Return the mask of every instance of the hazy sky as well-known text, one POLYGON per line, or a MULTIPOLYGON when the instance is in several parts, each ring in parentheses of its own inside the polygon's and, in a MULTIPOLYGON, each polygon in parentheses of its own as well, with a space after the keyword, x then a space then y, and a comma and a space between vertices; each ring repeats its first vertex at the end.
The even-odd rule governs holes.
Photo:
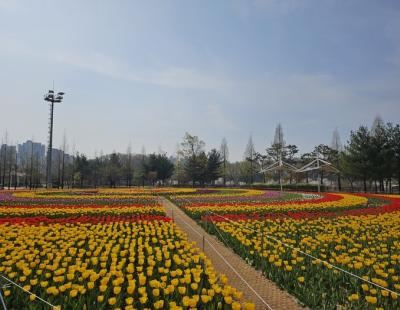
POLYGON ((55 110, 54 146, 59 146, 65 131, 71 149, 74 141, 77 149, 91 156, 96 150, 124 152, 131 141, 134 152, 139 152, 144 144, 148 153, 161 149, 173 154, 186 131, 203 139, 208 148, 219 147, 222 138, 227 137, 231 160, 241 160, 249 135, 252 134, 257 150, 262 151, 271 143, 277 123, 282 122, 286 142, 298 145, 303 153, 320 143, 330 144, 333 130, 338 127, 343 143, 347 140, 350 131, 362 124, 370 125, 377 113, 386 121, 400 123, 400 1, 360 0, 316 0, 138 1, 24 1, 0 0, 0 137, 7 128, 11 140, 20 141, 32 137, 44 143, 47 139, 48 107, 43 100, 43 94, 55 84, 55 89, 65 91, 65 100, 55 110))

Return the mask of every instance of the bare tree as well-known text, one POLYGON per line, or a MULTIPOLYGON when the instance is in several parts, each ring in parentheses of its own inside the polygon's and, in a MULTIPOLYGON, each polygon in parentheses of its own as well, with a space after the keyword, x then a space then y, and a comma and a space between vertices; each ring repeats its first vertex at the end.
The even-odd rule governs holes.
POLYGON ((132 153, 132 146, 130 142, 129 145, 127 149, 126 162, 126 186, 131 187, 132 185, 133 172, 132 153))
POLYGON ((343 150, 343 145, 342 145, 339 133, 338 128, 335 128, 335 129, 332 136, 331 149, 335 150, 339 152, 343 150))
POLYGON ((11 178, 12 178, 11 174, 13 165, 14 155, 14 148, 10 146, 8 149, 9 149, 8 160, 8 187, 9 191, 11 187, 11 178))
MULTIPOLYGON (((340 154, 343 150, 343 145, 342 145, 339 133, 338 128, 335 128, 335 129, 332 136, 331 148, 332 152, 331 156, 334 163, 339 170, 340 157, 340 154)), ((339 171, 337 174, 338 189, 340 192, 341 188, 341 175, 339 171)))
POLYGON ((73 142, 72 153, 72 164, 71 169, 70 180, 71 188, 75 187, 74 186, 74 182, 75 166, 75 161, 76 153, 75 155, 76 150, 75 146, 75 142, 73 142))
POLYGON ((15 191, 18 185, 18 153, 17 146, 18 148, 18 143, 16 143, 15 146, 15 154, 14 171, 14 187, 15 191))
POLYGON ((229 152, 227 141, 225 137, 222 140, 220 150, 221 158, 222 162, 223 174, 223 183, 225 187, 226 185, 227 165, 228 162, 229 152))
POLYGON ((2 146, 4 146, 3 153, 3 166, 2 183, 2 187, 0 188, 4 189, 5 185, 5 179, 7 167, 6 168, 7 158, 7 152, 8 136, 8 132, 6 129, 4 143, 2 143, 2 146))
POLYGON ((146 157, 146 153, 145 146, 142 146, 141 157, 141 178, 143 188, 145 184, 146 172, 145 161, 146 157))
POLYGON ((274 139, 274 144, 278 144, 279 145, 283 148, 285 145, 284 137, 283 132, 282 126, 279 122, 276 128, 274 139))
POLYGON ((374 136, 376 134, 379 129, 384 127, 385 125, 383 120, 381 116, 379 115, 378 114, 375 118, 371 127, 371 132, 374 136))
POLYGON ((250 135, 245 151, 244 156, 246 161, 248 161, 250 165, 250 184, 252 185, 254 181, 254 173, 256 158, 256 154, 255 147, 253 142, 252 135, 250 135))
POLYGON ((30 171, 29 176, 30 174, 29 184, 29 188, 32 189, 33 185, 33 178, 34 160, 34 150, 33 145, 34 147, 33 137, 31 142, 30 159, 30 171))
POLYGON ((64 132, 63 136, 63 140, 61 150, 62 155, 61 172, 61 186, 62 190, 64 188, 65 176, 65 156, 67 149, 67 142, 66 133, 64 132))

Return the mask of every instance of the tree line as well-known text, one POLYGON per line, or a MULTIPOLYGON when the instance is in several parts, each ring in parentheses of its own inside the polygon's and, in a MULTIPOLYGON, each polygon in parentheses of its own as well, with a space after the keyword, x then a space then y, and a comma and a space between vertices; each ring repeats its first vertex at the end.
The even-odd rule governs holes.
MULTIPOLYGON (((90 159, 84 154, 73 151, 71 156, 67 154, 67 145, 65 136, 62 145, 53 156, 52 169, 52 187, 62 188, 106 186, 110 187, 125 186, 165 185, 210 186, 262 185, 272 186, 282 179, 286 187, 299 188, 299 184, 321 184, 338 190, 390 192, 394 189, 400 192, 398 185, 400 181, 400 124, 385 123, 378 116, 371 127, 361 126, 356 130, 352 131, 346 145, 342 145, 338 131, 334 130, 331 144, 317 144, 311 152, 300 153, 298 147, 285 141, 282 126, 278 123, 273 141, 262 150, 257 152, 251 135, 244 151, 243 159, 235 162, 229 161, 229 150, 227 140, 223 138, 219 149, 206 150, 205 142, 196 136, 186 132, 175 156, 168 157, 164 152, 148 154, 143 149, 141 154, 133 154, 130 146, 125 153, 99 154, 90 159), (340 171, 335 172, 313 171, 298 173, 290 169, 264 172, 260 172, 277 162, 282 161, 296 168, 300 168, 317 157, 329 162, 340 171)), ((45 160, 32 150, 22 158, 18 158, 17 147, 8 144, 8 135, 7 133, 0 148, 0 188, 24 187, 29 188, 43 187, 45 180, 45 160)))

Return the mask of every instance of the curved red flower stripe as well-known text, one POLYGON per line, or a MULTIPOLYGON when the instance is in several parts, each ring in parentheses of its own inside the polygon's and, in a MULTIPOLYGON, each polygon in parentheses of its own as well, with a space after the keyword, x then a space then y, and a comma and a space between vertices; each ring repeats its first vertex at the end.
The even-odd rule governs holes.
POLYGON ((322 217, 354 216, 367 215, 374 215, 393 212, 400 211, 400 198, 384 196, 384 197, 378 195, 368 194, 358 194, 358 195, 366 197, 383 198, 390 203, 377 207, 347 210, 335 212, 311 211, 312 212, 304 211, 281 213, 269 213, 262 215, 256 213, 252 214, 225 214, 220 216, 218 215, 211 215, 203 216, 202 220, 206 221, 210 221, 217 222, 229 220, 235 221, 244 220, 252 220, 275 219, 283 219, 287 218, 298 219, 312 219, 322 217))
POLYGON ((115 208, 122 208, 126 207, 141 208, 152 206, 160 206, 156 204, 124 204, 118 205, 114 204, 108 205, 73 205, 57 204, 53 204, 51 205, 17 205, 3 206, 11 209, 15 208, 22 209, 41 209, 45 208, 54 209, 71 209, 88 208, 97 209, 108 208, 106 209, 115 208))
MULTIPOLYGON (((224 207, 227 205, 242 206, 240 205, 252 206, 256 206, 268 204, 269 205, 277 205, 275 206, 283 205, 287 205, 288 203, 296 205, 299 205, 313 203, 320 203, 338 201, 343 199, 343 196, 329 193, 325 193, 323 198, 313 199, 296 200, 288 202, 289 201, 272 201, 267 203, 263 201, 248 201, 244 202, 240 201, 236 202, 222 203, 209 202, 211 203, 197 202, 191 202, 190 205, 185 205, 185 208, 189 209, 193 207, 224 207)), ((309 194, 308 192, 304 194, 309 194)))
POLYGON ((34 225, 47 224, 58 223, 62 224, 73 223, 93 223, 91 224, 101 223, 105 224, 115 222, 127 222, 150 221, 162 221, 169 222, 173 220, 168 217, 160 215, 149 215, 127 216, 89 216, 83 215, 81 216, 66 217, 54 218, 50 218, 45 216, 25 217, 8 217, 0 218, 0 224, 23 224, 34 225))

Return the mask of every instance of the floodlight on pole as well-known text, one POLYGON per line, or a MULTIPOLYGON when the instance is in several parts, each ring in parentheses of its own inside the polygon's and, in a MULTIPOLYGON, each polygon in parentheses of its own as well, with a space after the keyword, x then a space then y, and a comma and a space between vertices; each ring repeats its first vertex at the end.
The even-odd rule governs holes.
POLYGON ((52 176, 51 172, 52 168, 52 151, 53 133, 54 107, 54 103, 61 103, 63 99, 64 92, 58 92, 56 96, 53 90, 49 90, 47 94, 44 95, 44 100, 50 103, 49 129, 48 145, 47 154, 46 178, 46 188, 51 188, 52 186, 52 176))

